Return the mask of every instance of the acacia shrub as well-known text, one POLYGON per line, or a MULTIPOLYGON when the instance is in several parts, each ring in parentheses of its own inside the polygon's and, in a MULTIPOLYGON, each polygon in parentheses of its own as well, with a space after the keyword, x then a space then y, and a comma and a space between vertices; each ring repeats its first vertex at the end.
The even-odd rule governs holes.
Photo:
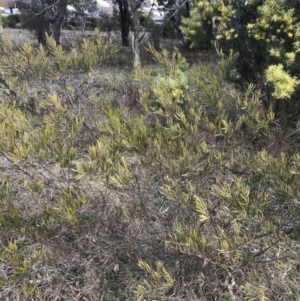
POLYGON ((273 105, 277 113, 282 112, 287 108, 291 107, 286 113, 299 112, 299 106, 297 100, 298 96, 299 76, 298 68, 296 67, 299 63, 299 27, 298 16, 295 11, 295 3, 280 0, 278 1, 269 0, 265 1, 254 0, 250 1, 228 1, 228 6, 221 1, 214 1, 202 0, 197 2, 191 13, 191 17, 183 20, 182 31, 186 38, 190 39, 195 42, 195 38, 199 28, 211 25, 211 17, 218 16, 219 25, 215 34, 215 38, 221 43, 223 50, 227 53, 232 49, 239 53, 239 57, 231 69, 230 76, 232 80, 242 85, 253 83, 257 85, 266 93, 265 102, 266 106, 273 105), (290 105, 283 107, 281 99, 290 105))
POLYGON ((138 106, 134 108, 118 107, 101 93, 101 83, 87 95, 85 78, 102 71, 97 66, 116 52, 115 45, 97 34, 94 40, 88 40, 66 52, 49 38, 47 50, 41 46, 36 50, 26 43, 17 51, 12 51, 11 42, 5 37, 0 45, 2 71, 8 85, 1 95, 3 100, 0 104, 1 194, 0 230, 1 266, 4 272, 0 279, 2 299, 18 295, 19 299, 108 300, 298 300, 299 236, 299 156, 297 150, 276 147, 279 141, 299 138, 299 131, 291 132, 285 137, 271 107, 265 110, 261 102, 262 94, 252 84, 243 92, 230 89, 225 81, 228 69, 238 57, 231 51, 227 57, 216 44, 219 61, 190 67, 179 52, 158 51, 148 46, 156 64, 134 70, 133 77, 135 85, 139 87, 138 106), (35 96, 35 106, 32 111, 20 106, 28 96, 35 96))
POLYGON ((180 53, 159 52, 150 47, 151 52, 158 63, 158 68, 136 69, 135 80, 141 86, 139 100, 142 107, 137 116, 124 109, 102 109, 106 118, 98 124, 100 130, 106 133, 105 148, 100 139, 98 147, 92 147, 88 161, 76 163, 77 171, 84 177, 90 174, 90 167, 103 170, 101 156, 107 148, 124 154, 122 161, 106 175, 109 187, 122 192, 130 198, 129 213, 122 211, 128 227, 139 225, 135 235, 128 233, 135 255, 139 260, 137 264, 149 274, 139 283, 133 293, 135 299, 157 299, 170 300, 176 296, 179 300, 192 298, 203 300, 219 299, 238 300, 277 300, 290 297, 291 291, 297 291, 292 279, 298 272, 293 267, 298 260, 297 251, 299 244, 293 233, 298 227, 297 218, 299 207, 292 199, 298 195, 297 180, 297 152, 290 161, 285 154, 269 154, 266 149, 278 138, 278 129, 274 127, 275 115, 271 108, 263 110, 260 92, 252 85, 243 93, 234 90, 226 91, 223 86, 227 70, 237 57, 232 52, 228 58, 217 47, 220 58, 217 66, 206 64, 189 68, 180 53), (277 275, 287 275, 284 287, 277 275), (281 294, 279 299, 277 293, 280 289, 281 294), (136 155, 135 161, 129 159, 136 155))
MULTIPOLYGON (((96 187, 78 185, 77 174, 72 171, 73 160, 84 155, 84 150, 80 149, 81 144, 90 144, 97 133, 89 119, 85 119, 88 125, 84 124, 82 113, 87 117, 92 117, 92 104, 83 111, 83 103, 88 102, 93 85, 87 85, 86 77, 93 78, 91 69, 95 69, 117 51, 116 45, 109 40, 101 38, 100 33, 96 32, 95 39, 85 40, 79 45, 74 45, 69 52, 64 52, 62 46, 58 46, 52 38, 47 38, 48 48, 41 46, 37 49, 26 43, 18 49, 13 50, 11 41, 5 36, 1 36, 1 75, 5 80, 5 84, 1 90, 1 133, 3 134, 1 142, 1 163, 5 170, 1 169, 0 181, 1 201, 0 232, 1 240, 5 238, 1 244, 1 254, 0 299, 10 298, 23 300, 50 299, 55 298, 59 300, 67 299, 80 300, 84 294, 87 298, 96 299, 99 293, 90 288, 98 281, 86 285, 86 293, 74 291, 76 269, 84 273, 85 269, 91 274, 95 272, 103 289, 102 294, 106 296, 106 280, 91 266, 83 269, 79 267, 86 259, 77 253, 76 257, 81 259, 71 268, 67 258, 82 248, 81 240, 87 233, 83 228, 91 226, 93 218, 85 211, 80 218, 77 214, 89 200, 88 191, 98 191, 95 202, 99 207, 92 209, 98 216, 100 207, 105 220, 105 203, 108 198, 96 187), (47 280, 47 273, 52 274, 47 280), (66 258, 62 253, 68 254, 66 258)), ((120 292, 115 300, 120 300, 120 292)), ((97 246, 93 252, 97 253, 97 246)))

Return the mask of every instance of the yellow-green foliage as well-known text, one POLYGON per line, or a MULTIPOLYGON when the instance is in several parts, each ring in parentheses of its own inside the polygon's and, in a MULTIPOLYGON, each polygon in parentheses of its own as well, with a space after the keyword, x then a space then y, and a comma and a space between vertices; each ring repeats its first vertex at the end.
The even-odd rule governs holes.
MULTIPOLYGON (((228 67, 235 63, 237 55, 231 51, 227 57, 216 43, 218 61, 190 67, 178 51, 160 53, 149 47, 158 65, 134 70, 133 79, 139 90, 137 110, 131 110, 115 105, 94 93, 85 99, 85 115, 81 103, 68 100, 76 88, 70 85, 68 72, 85 76, 83 71, 93 67, 98 58, 85 60, 78 49, 64 54, 60 46, 49 46, 48 53, 42 47, 36 51, 26 44, 18 53, 9 53, 9 41, 5 40, 0 59, 8 85, 0 105, 0 137, 1 165, 0 205, 1 265, 13 273, 5 274, 0 280, 3 291, 18 290, 25 300, 30 298, 72 300, 98 300, 277 300, 299 298, 297 290, 299 234, 300 156, 296 151, 286 154, 284 148, 277 152, 274 146, 282 136, 272 108, 263 109, 261 93, 251 84, 242 92, 224 86, 228 67), (40 88, 53 78, 66 80, 53 80, 53 91, 35 93, 38 100, 34 111, 27 111, 19 105, 33 87, 32 82, 40 88), (91 141, 79 143, 86 136, 89 124, 92 128, 91 141), (54 92, 62 81, 68 93, 54 92), (91 110, 98 110, 97 120, 91 120, 91 110), (14 64, 18 64, 18 70, 11 69, 14 64), (60 268, 66 261, 69 265, 60 268)), ((91 47, 94 56, 97 51, 105 58, 116 50, 103 50, 91 41, 96 48, 91 47)), ((298 130, 291 134, 299 137, 298 130)))
MULTIPOLYGON (((298 78, 294 78, 289 75, 290 72, 297 63, 297 54, 300 48, 300 29, 298 20, 295 13, 295 8, 288 4, 283 0, 249 1, 240 3, 230 0, 225 3, 221 0, 214 1, 206 0, 203 0, 194 2, 194 8, 191 13, 191 17, 183 20, 183 24, 181 28, 184 35, 188 38, 196 34, 197 30, 201 24, 210 24, 212 16, 218 16, 219 24, 214 38, 230 45, 233 45, 237 51, 241 51, 241 58, 245 60, 247 53, 243 53, 243 48, 236 45, 247 44, 249 54, 252 51, 251 57, 258 51, 258 56, 266 74, 259 74, 258 70, 255 70, 258 78, 263 78, 264 83, 269 84, 274 88, 273 96, 277 99, 287 99, 291 98, 299 83, 298 78), (243 21, 244 17, 249 21, 243 21), (281 80, 277 79, 280 77, 284 78, 281 80), (262 62, 263 55, 265 56, 262 62)), ((248 68, 256 68, 250 60, 248 68)), ((258 69, 262 66, 257 66, 258 69)))
MULTIPOLYGON (((227 93, 222 87, 227 67, 236 59, 233 53, 227 58, 219 48, 220 60, 217 66, 205 65, 189 69, 184 59, 177 53, 158 52, 150 48, 161 69, 135 70, 134 78, 140 86, 140 102, 142 106, 142 116, 134 116, 125 110, 109 111, 105 120, 99 124, 101 131, 105 131, 111 138, 106 140, 106 149, 117 149, 123 152, 122 164, 117 164, 111 169, 108 184, 131 193, 133 203, 140 202, 143 214, 144 223, 140 224, 139 232, 144 232, 145 240, 140 246, 149 257, 152 252, 163 252, 164 256, 157 255, 157 269, 152 269, 145 259, 139 262, 139 266, 149 273, 151 279, 140 282, 134 293, 138 300, 160 298, 173 287, 181 286, 180 277, 189 275, 199 286, 199 297, 241 298, 247 300, 266 300, 273 297, 267 291, 268 283, 263 280, 269 277, 275 282, 276 277, 259 264, 263 263, 273 270, 278 259, 277 253, 290 243, 287 232, 281 221, 295 219, 297 215, 295 206, 291 211, 283 203, 287 204, 299 194, 294 181, 295 172, 288 171, 292 166, 283 155, 277 159, 263 151, 253 154, 247 149, 244 155, 237 155, 235 149, 241 144, 243 139, 259 139, 276 135, 276 129, 272 129, 274 112, 263 110, 259 93, 252 84, 243 95, 234 90, 227 93), (126 157, 134 154, 139 157, 140 165, 125 163, 126 157), (148 173, 149 180, 141 187, 139 175, 142 171, 148 173), (257 276, 261 281, 260 287, 249 285, 257 276), (149 200, 150 191, 156 191, 155 197, 149 200), (210 138, 206 139, 200 134, 203 130, 210 138), (153 245, 145 242, 150 235, 153 245), (180 208, 174 218, 173 214, 175 208, 180 208), (286 199, 288 190, 293 197, 286 199), (190 94, 197 87, 197 95, 190 94), (160 220, 170 223, 167 227, 160 220), (146 123, 149 131, 144 131, 146 123), (243 172, 245 165, 248 172, 243 172), (179 258, 186 258, 181 263, 179 258), (273 166, 266 169, 262 166, 273 166), (190 70, 183 74, 182 70, 190 70)), ((100 157, 89 164, 98 171, 101 162, 100 157)), ((285 257, 292 259, 292 251, 286 249, 285 257)), ((99 150, 92 152, 101 154, 104 146, 99 143, 99 150)), ((282 270, 286 270, 287 261, 283 260, 282 270)))
POLYGON ((153 279, 153 283, 150 283, 145 280, 143 284, 137 286, 135 294, 139 296, 143 296, 144 295, 149 291, 153 290, 155 293, 150 297, 155 298, 159 298, 159 294, 155 291, 159 288, 160 293, 164 293, 162 292, 167 289, 172 287, 174 285, 174 281, 171 276, 165 268, 162 262, 158 260, 155 264, 156 266, 156 270, 150 267, 148 263, 146 262, 141 260, 137 263, 139 267, 145 270, 150 274, 153 279))
POLYGON ((78 118, 71 120, 68 115, 67 108, 62 106, 60 101, 55 94, 50 96, 48 100, 41 103, 41 109, 43 105, 51 108, 53 111, 43 116, 38 128, 34 122, 29 119, 26 114, 13 107, 2 106, 0 110, 3 120, 0 128, 2 139, 0 143, 2 151, 6 152, 10 160, 15 163, 21 162, 22 160, 43 162, 48 161, 48 162, 57 163, 63 168, 76 157, 76 152, 73 147, 73 143, 82 125, 82 119, 78 118))
POLYGON ((45 291, 41 292, 36 282, 35 270, 41 262, 45 265, 56 257, 51 254, 58 251, 55 246, 47 248, 47 244, 64 232, 63 228, 67 226, 69 234, 73 231, 81 233, 82 229, 79 214, 88 203, 89 197, 87 190, 80 186, 77 174, 71 170, 79 156, 76 142, 83 127, 84 117, 76 114, 70 108, 70 104, 74 104, 76 90, 70 84, 79 75, 98 67, 98 65, 116 52, 118 48, 109 40, 103 39, 97 30, 94 39, 85 41, 79 46, 74 45, 70 52, 64 52, 61 46, 56 46, 52 38, 47 38, 48 48, 40 47, 36 50, 29 44, 24 44, 19 50, 13 49, 11 41, 5 36, 1 37, 1 70, 5 85, 1 87, 0 120, 1 173, 0 177, 1 211, 0 215, 1 259, 2 267, 13 271, 7 276, 1 276, 1 287, 17 287, 25 299, 40 298, 45 291), (32 111, 22 106, 22 102, 31 96, 38 97, 32 111))
POLYGON ((31 44, 23 44, 19 52, 15 52, 11 42, 8 37, 2 36, 0 48, 2 53, 1 62, 1 68, 6 78, 9 78, 8 85, 10 89, 9 93, 15 92, 19 99, 29 94, 27 81, 40 82, 44 84, 48 82, 60 81, 64 85, 63 90, 72 95, 72 87, 66 84, 66 78, 70 72, 78 74, 83 71, 91 71, 118 51, 116 45, 109 39, 105 39, 101 37, 100 32, 96 30, 94 39, 84 40, 80 45, 74 45, 69 52, 64 51, 61 45, 57 45, 52 37, 47 37, 47 49, 41 45, 35 50, 31 44), (62 79, 61 74, 65 74, 62 79))
POLYGON ((281 64, 277 64, 279 65, 270 65, 266 71, 266 80, 274 85, 274 89, 273 96, 278 99, 283 99, 290 98, 295 89, 299 82, 294 76, 294 78, 290 76, 287 72, 283 70, 283 65, 281 64))
MULTIPOLYGON (((24 256, 19 250, 17 245, 17 241, 11 241, 2 253, 0 260, 3 263, 10 265, 12 268, 12 276, 9 280, 5 277, 0 277, 0 285, 3 286, 14 282, 17 276, 22 279, 21 290, 23 294, 26 298, 33 295, 40 296, 39 290, 34 280, 31 280, 26 277, 26 275, 29 271, 31 269, 41 260, 42 255, 42 251, 37 250, 33 251, 33 254, 27 259, 23 258, 24 256)), ((32 252, 32 250, 29 251, 32 252)))

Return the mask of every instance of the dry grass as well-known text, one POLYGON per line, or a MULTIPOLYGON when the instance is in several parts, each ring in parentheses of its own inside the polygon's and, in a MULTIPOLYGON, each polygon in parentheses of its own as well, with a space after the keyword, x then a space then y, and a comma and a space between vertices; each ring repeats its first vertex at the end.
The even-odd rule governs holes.
MULTIPOLYGON (((175 48, 180 50, 190 64, 196 64, 206 62, 214 62, 216 59, 216 55, 210 51, 204 51, 190 50, 185 47, 184 46, 181 41, 162 39, 161 42, 161 48, 171 49, 171 50, 175 48)), ((112 39, 120 48, 118 56, 114 58, 114 61, 110 63, 120 68, 128 68, 132 69, 132 51, 130 47, 121 47, 121 37, 120 32, 116 32, 110 35, 112 39)), ((37 38, 35 36, 34 32, 28 30, 5 28, 3 30, 3 34, 7 35, 11 38, 13 45, 17 48, 26 42, 38 46, 37 38)), ((62 30, 60 40, 63 47, 70 48, 73 43, 80 43, 84 39, 92 38, 94 35, 94 31, 80 31, 62 30)), ((143 65, 153 64, 152 56, 146 50, 148 42, 151 42, 151 38, 147 32, 141 43, 141 56, 143 65)), ((107 33, 102 33, 103 37, 107 37, 107 33)))
MULTIPOLYGON (((38 45, 38 42, 36 37, 33 31, 22 29, 18 29, 4 28, 3 30, 3 34, 8 35, 11 39, 14 45, 17 47, 21 46, 24 43, 31 43, 34 45, 38 45)), ((82 41, 82 39, 91 37, 95 34, 91 31, 84 31, 86 32, 79 31, 75 31, 63 30, 61 33, 61 43, 66 45, 70 45, 73 42, 78 42, 82 41)))

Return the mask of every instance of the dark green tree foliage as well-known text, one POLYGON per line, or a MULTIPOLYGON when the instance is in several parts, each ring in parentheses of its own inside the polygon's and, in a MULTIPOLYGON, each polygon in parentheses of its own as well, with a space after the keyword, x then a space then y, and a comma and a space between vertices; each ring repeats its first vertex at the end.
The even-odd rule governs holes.
POLYGON ((86 14, 89 13, 95 12, 97 9, 97 1, 95 0, 70 0, 68 3, 73 6, 76 12, 79 16, 81 21, 81 29, 84 30, 86 25, 86 14))
POLYGON ((172 24, 177 37, 182 39, 182 34, 180 28, 181 22, 181 18, 184 17, 188 17, 190 12, 190 1, 188 0, 169 0, 167 1, 159 0, 158 3, 159 6, 162 7, 165 14, 165 19, 170 21, 172 24))
POLYGON ((52 36, 53 36, 57 44, 59 44, 60 33, 62 24, 64 19, 66 10, 67 2, 66 0, 32 0, 29 2, 17 1, 17 7, 20 9, 24 27, 34 30, 36 33, 39 43, 46 44, 45 33, 47 33, 52 36))
POLYGON ((24 28, 26 29, 33 30, 35 33, 39 43, 44 43, 44 35, 47 30, 49 26, 49 23, 45 20, 44 15, 40 13, 42 10, 42 3, 38 0, 32 0, 31 3, 27 3, 23 1, 17 1, 17 6, 21 12, 21 20, 24 28))
POLYGON ((106 15, 102 15, 100 19, 97 20, 98 24, 98 26, 102 32, 106 32, 110 37, 110 33, 115 32, 120 30, 120 23, 119 16, 114 14, 113 16, 106 15))
POLYGON ((5 17, 4 27, 15 28, 16 28, 18 23, 20 25, 21 20, 20 15, 14 14, 10 15, 9 15, 5 17))

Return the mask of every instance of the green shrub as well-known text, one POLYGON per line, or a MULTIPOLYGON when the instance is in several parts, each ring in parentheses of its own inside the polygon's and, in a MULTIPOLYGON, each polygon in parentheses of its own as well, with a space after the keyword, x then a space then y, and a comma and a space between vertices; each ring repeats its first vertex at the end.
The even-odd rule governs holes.
POLYGON ((69 19, 66 25, 66 26, 69 25, 73 27, 73 28, 77 30, 80 29, 81 25, 81 21, 80 18, 73 17, 69 19))
POLYGON ((175 39, 176 37, 176 32, 173 23, 169 20, 165 20, 163 24, 162 25, 162 37, 168 39, 175 39))
POLYGON ((98 20, 98 25, 101 31, 105 32, 110 33, 119 29, 119 19, 115 17, 105 16, 102 17, 102 18, 98 20))
POLYGON ((72 25, 69 24, 64 26, 66 28, 64 29, 71 30, 75 30, 75 29, 72 25))
POLYGON ((157 24, 153 22, 151 26, 150 25, 152 37, 153 36, 158 37, 165 39, 173 39, 176 37, 176 33, 172 22, 170 20, 166 20, 162 23, 164 24, 157 24))
POLYGON ((210 24, 206 25, 207 24, 203 24, 196 29, 194 34, 188 39, 189 47, 195 49, 193 48, 204 49, 213 49, 212 40, 214 40, 214 37, 212 29, 210 24))
POLYGON ((93 31, 94 29, 99 27, 99 19, 93 17, 90 17, 86 18, 86 26, 91 28, 93 31))
POLYGON ((265 93, 264 105, 268 106, 273 105, 278 113, 291 114, 296 117, 300 114, 299 97, 299 83, 300 75, 298 66, 299 62, 300 37, 299 24, 299 15, 296 11, 295 4, 291 1, 275 1, 271 0, 261 1, 229 1, 228 6, 221 1, 211 1, 205 0, 199 2, 191 12, 191 17, 183 19, 182 31, 186 38, 193 41, 195 45, 201 46, 203 39, 210 39, 211 35, 209 31, 202 31, 201 39, 197 41, 198 31, 205 27, 211 28, 212 16, 219 16, 219 25, 214 36, 221 44, 224 52, 228 54, 231 48, 239 53, 239 58, 232 67, 230 75, 231 79, 243 86, 251 82, 257 84, 265 93), (273 76, 275 69, 279 76, 273 76), (284 81, 288 79, 289 85, 284 81), (283 105, 284 100, 288 105, 283 105))
POLYGON ((156 23, 152 21, 149 26, 150 30, 151 38, 152 42, 156 49, 159 49, 160 47, 160 39, 172 39, 176 38, 176 32, 173 25, 171 21, 167 20, 166 20, 162 23, 164 24, 156 24, 156 23))
POLYGON ((16 24, 21 23, 20 15, 15 15, 11 14, 13 15, 8 15, 5 19, 5 26, 11 28, 16 28, 16 24))

